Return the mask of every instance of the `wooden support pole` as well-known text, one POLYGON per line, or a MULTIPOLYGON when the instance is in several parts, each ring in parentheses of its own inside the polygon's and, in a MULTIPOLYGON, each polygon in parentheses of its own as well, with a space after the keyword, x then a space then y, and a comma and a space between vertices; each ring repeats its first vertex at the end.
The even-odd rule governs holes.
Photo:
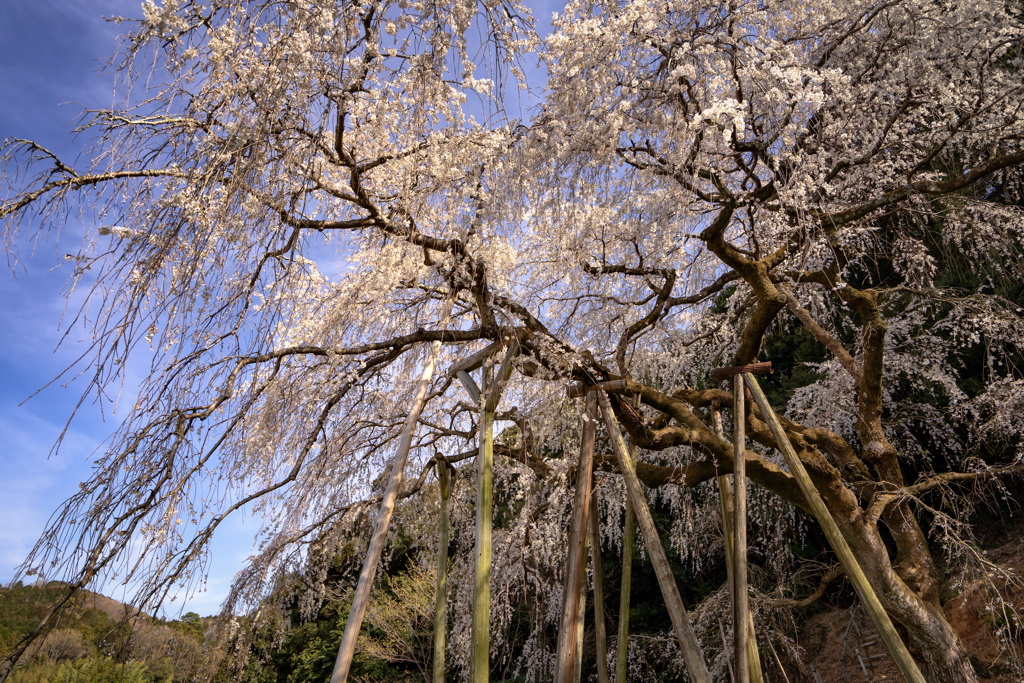
MULTIPOLYGON (((631 580, 633 552, 635 543, 635 518, 632 506, 627 495, 625 510, 624 530, 622 544, 622 573, 620 590, 619 617, 616 646, 616 664, 615 679, 616 683, 627 683, 628 668, 629 619, 631 604, 631 580)), ((635 469, 637 450, 636 445, 631 443, 627 452, 630 462, 630 467, 635 469)), ((634 396, 633 403, 634 409, 638 408, 639 396, 634 396)))
POLYGON ((459 380, 471 398, 475 406, 479 406, 481 394, 478 387, 467 371, 459 371, 456 375, 459 380))
POLYGON ((739 366, 733 366, 716 368, 712 370, 712 377, 716 380, 720 381, 732 378, 743 373, 756 374, 766 374, 772 372, 772 363, 769 361, 739 366))
POLYGON ((633 507, 639 529, 657 577, 690 678, 695 683, 711 683, 711 679, 698 642, 689 620, 663 547, 620 430, 606 393, 598 390, 597 396, 607 427, 614 451, 624 478, 628 495, 633 507))
POLYGON ((585 569, 583 549, 587 530, 586 526, 591 484, 597 419, 596 396, 591 392, 587 398, 573 509, 571 521, 567 566, 563 596, 563 609, 559 627, 556 655, 555 683, 572 683, 575 671, 576 649, 576 623, 580 599, 580 586, 585 569))
POLYGON ((809 507, 822 528, 833 550, 838 557, 897 666, 907 683, 925 683, 923 676, 897 632, 853 553, 823 501, 770 405, 753 375, 746 374, 743 379, 752 394, 800 488, 809 507))
POLYGON ((594 613, 598 683, 609 683, 609 679, 607 663, 607 644, 603 588, 603 576, 601 554, 600 524, 596 486, 591 495, 589 514, 590 520, 590 552, 593 568, 594 613))
POLYGON ((749 683, 749 659, 746 655, 748 648, 749 633, 746 627, 749 616, 746 523, 745 426, 745 395, 742 375, 737 375, 732 378, 733 391, 734 457, 733 501, 734 505, 733 530, 733 580, 734 584, 733 595, 733 622, 736 683, 749 683))
MULTIPOLYGON (((631 574, 633 549, 635 542, 635 517, 627 496, 625 515, 625 525, 622 544, 622 574, 620 591, 619 618, 616 645, 616 660, 615 683, 626 683, 628 674, 629 617, 631 606, 631 574)), ((632 454, 635 459, 635 447, 632 454)))
POLYGON ((494 414, 505 384, 513 369, 512 362, 519 351, 518 343, 514 341, 507 349, 499 369, 495 373, 491 365, 484 365, 482 379, 486 395, 480 429, 480 447, 478 458, 474 592, 471 632, 470 678, 473 683, 487 683, 489 679, 490 579, 492 560, 493 488, 493 430, 494 414))
MULTIPOLYGON (((424 368, 408 415, 406 419, 396 455, 392 465, 373 533, 357 586, 331 677, 331 683, 346 683, 362 622, 365 614, 381 553, 383 549, 416 426, 425 403, 428 389, 442 343, 440 339, 434 342, 431 354, 424 368)), ((443 318, 442 329, 447 327, 455 297, 451 296, 447 302, 443 318)))
MULTIPOLYGON (((720 495, 720 513, 722 521, 727 574, 727 582, 731 605, 735 604, 734 584, 733 575, 734 568, 733 557, 733 516, 732 485, 729 474, 720 474, 716 479, 720 495)), ((713 401, 711 413, 713 430, 718 437, 725 440, 719 402, 713 401)))
POLYGON ((448 374, 451 377, 456 377, 460 372, 464 372, 468 373, 480 367, 493 355, 500 351, 504 346, 501 340, 493 342, 483 349, 463 359, 456 363, 449 369, 448 374))
MULTIPOLYGON (((470 679, 472 683, 489 683, 489 639, 490 577, 492 560, 493 474, 493 410, 489 411, 485 408, 480 427, 480 444, 477 462, 474 593, 471 629, 470 679)), ((491 366, 485 366, 482 379, 485 391, 491 389, 493 372, 491 366)))
POLYGON ((567 389, 567 394, 569 398, 578 398, 583 396, 587 393, 599 390, 603 390, 610 393, 619 393, 625 391, 629 385, 626 379, 606 381, 591 385, 585 385, 578 383, 570 384, 567 389))
POLYGON ((446 609, 448 554, 450 528, 448 512, 451 489, 451 467, 446 460, 438 456, 436 465, 439 483, 440 505, 439 542, 437 562, 434 622, 434 643, 432 683, 444 683, 445 665, 446 609))
POLYGON ((589 517, 593 515, 588 503, 587 518, 584 522, 583 537, 584 544, 583 555, 583 563, 579 590, 578 605, 575 628, 575 654, 573 672, 573 683, 581 683, 582 673, 583 645, 587 588, 587 581, 586 560, 589 548, 589 535, 586 531, 589 527, 589 517))
MULTIPOLYGON (((727 576, 727 583, 730 595, 730 603, 735 611, 735 606, 733 571, 733 507, 732 486, 729 475, 722 475, 717 477, 717 482, 720 494, 720 507, 725 541, 724 545, 726 558, 727 576)), ((749 664, 749 674, 751 683, 764 683, 764 676, 761 665, 755 629, 752 614, 748 611, 748 636, 747 649, 749 664)), ((724 430, 722 424, 720 408, 716 400, 712 405, 712 424, 715 434, 720 438, 725 440, 724 430)))

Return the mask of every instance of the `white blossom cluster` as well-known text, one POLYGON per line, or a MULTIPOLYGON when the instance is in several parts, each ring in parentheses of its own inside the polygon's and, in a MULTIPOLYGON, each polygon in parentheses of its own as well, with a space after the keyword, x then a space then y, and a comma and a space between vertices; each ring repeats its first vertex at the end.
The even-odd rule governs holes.
MULTIPOLYGON (((924 534, 913 517, 935 484, 970 508, 970 495, 929 476, 949 471, 983 480, 1016 472, 1022 455, 1024 313, 1021 309, 1024 96, 1019 70, 1024 32, 1020 3, 991 0, 663 1, 570 0, 542 40, 528 8, 519 2, 150 0, 120 50, 118 102, 82 123, 97 138, 90 168, 74 169, 37 143, 11 139, 2 145, 4 237, 60 228, 70 211, 89 210, 99 226, 72 255, 74 281, 94 287, 82 315, 94 332, 84 363, 98 397, 124 380, 126 358, 143 343, 154 360, 137 398, 79 493, 60 510, 24 567, 84 584, 115 580, 139 587, 135 605, 147 609, 205 582, 210 538, 231 514, 257 514, 264 522, 249 562, 236 578, 224 612, 287 628, 282 605, 297 591, 307 619, 340 594, 325 580, 338 554, 361 554, 419 375, 433 341, 443 342, 403 483, 401 511, 391 534, 414 534, 423 559, 436 552, 435 453, 456 460, 449 660, 463 674, 468 669, 474 514, 474 462, 481 412, 447 368, 492 343, 521 350, 498 408, 495 487, 502 510, 493 535, 492 660, 535 681, 552 675, 583 402, 565 398, 566 383, 623 377, 647 388, 631 428, 644 463, 673 469, 675 479, 647 491, 649 501, 671 515, 667 547, 695 577, 724 561, 717 496, 707 464, 732 451, 711 429, 712 368, 755 361, 767 338, 812 337, 822 359, 803 363, 814 377, 788 394, 780 411, 849 539, 866 556, 891 610, 937 680, 970 681, 966 655, 944 620, 924 604, 935 576, 924 534), (524 113, 515 100, 537 60, 549 73, 538 107, 524 113), (503 640, 526 609, 530 623, 525 644, 503 640), (887 526, 900 552, 892 558, 877 525, 887 526)), ((793 597, 807 570, 789 550, 807 531, 790 469, 752 420, 750 522, 756 596, 793 597)), ((624 490, 616 472, 599 470, 602 538, 608 549, 621 548, 624 490)), ((656 680, 656 667, 680 660, 669 634, 631 641, 631 680, 656 680)), ((722 671, 720 590, 694 609, 695 627, 717 673, 722 671)), ((788 618, 762 601, 757 616, 785 646, 788 618)), ((936 515, 936 537, 959 549, 947 517, 936 515)), ((614 460, 603 428, 597 446, 602 463, 614 460)))

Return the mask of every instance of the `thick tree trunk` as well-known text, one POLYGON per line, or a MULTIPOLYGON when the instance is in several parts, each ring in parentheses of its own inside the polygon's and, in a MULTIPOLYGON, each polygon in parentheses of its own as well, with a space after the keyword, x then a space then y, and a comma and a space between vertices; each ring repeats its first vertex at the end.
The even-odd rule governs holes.
POLYGON ((917 594, 897 575, 889 558, 888 551, 875 526, 868 522, 859 508, 848 509, 844 511, 836 510, 836 521, 848 543, 860 562, 880 601, 892 619, 905 629, 904 641, 929 683, 976 683, 978 679, 962 643, 940 610, 917 594))
MULTIPOLYGON (((846 570, 847 575, 853 585, 893 659, 907 683, 926 683, 919 667, 895 629, 886 609, 879 599, 874 585, 864 573, 860 561, 824 501, 817 485, 811 479, 803 463, 753 375, 745 372, 742 377, 767 422, 776 443, 799 486, 807 506, 818 521, 830 544, 846 570)), ((738 422, 744 419, 738 414, 734 419, 738 422)), ((848 491, 840 481, 839 486, 842 491, 848 491)))
MULTIPOLYGON (((978 679, 962 643, 938 607, 923 598, 898 576, 877 527, 862 509, 855 493, 843 483, 839 472, 821 463, 814 471, 814 486, 817 490, 882 606, 890 618, 905 629, 904 643, 927 681, 931 683, 976 683, 978 679)), ((822 458, 808 454, 810 460, 822 458)))

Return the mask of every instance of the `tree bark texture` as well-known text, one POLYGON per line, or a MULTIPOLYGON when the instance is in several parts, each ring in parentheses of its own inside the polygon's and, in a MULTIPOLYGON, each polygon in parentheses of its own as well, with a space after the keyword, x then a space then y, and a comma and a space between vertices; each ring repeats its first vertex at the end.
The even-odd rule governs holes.
MULTIPOLYGON (((906 629, 906 645, 914 655, 927 680, 939 683, 973 683, 978 680, 963 645, 938 608, 924 600, 896 573, 879 530, 862 506, 858 493, 846 482, 871 480, 872 476, 846 440, 827 430, 805 427, 779 417, 779 422, 809 477, 888 613, 906 629)), ((671 445, 692 444, 708 457, 683 467, 665 468, 637 463, 637 472, 648 486, 659 486, 672 481, 693 487, 733 467, 733 445, 716 435, 691 409, 730 399, 729 393, 718 390, 681 390, 672 396, 631 381, 626 391, 640 394, 642 403, 670 416, 676 424, 646 430, 639 421, 629 422, 630 431, 640 447, 661 450, 671 445)), ((753 450, 747 450, 745 454, 749 478, 796 507, 813 514, 809 502, 794 475, 775 465, 753 450)), ((780 448, 763 415, 752 411, 748 416, 747 438, 767 447, 780 448)), ((630 413, 623 411, 624 420, 632 420, 630 413)))

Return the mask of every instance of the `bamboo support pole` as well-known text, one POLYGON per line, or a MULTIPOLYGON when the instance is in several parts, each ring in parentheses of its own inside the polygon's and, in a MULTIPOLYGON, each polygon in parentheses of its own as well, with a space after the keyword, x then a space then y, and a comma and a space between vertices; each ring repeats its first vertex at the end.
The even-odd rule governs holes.
MULTIPOLYGON (((331 677, 331 683, 346 683, 362 622, 364 617, 379 561, 386 539, 388 529, 395 505, 416 426, 425 403, 428 389, 442 344, 440 339, 433 343, 432 351, 420 378, 409 413, 406 419, 396 455, 394 459, 371 540, 358 581, 352 604, 331 677)), ((455 297, 451 296, 446 303, 442 328, 447 327, 455 297)))
MULTIPOLYGON (((482 375, 483 391, 486 395, 480 429, 480 446, 478 461, 474 589, 471 635, 470 680, 474 683, 487 683, 489 679, 490 579, 492 560, 493 486, 493 425, 495 411, 503 389, 513 369, 512 362, 519 353, 518 342, 513 341, 508 347, 499 369, 495 373, 485 357, 482 375)), ((468 392, 473 393, 470 384, 462 380, 468 392)))
MULTIPOLYGON (((493 482, 493 410, 487 410, 485 406, 480 427, 480 444, 477 462, 476 517, 474 592, 471 632, 470 680, 474 683, 487 683, 489 679, 489 648, 490 582, 492 551, 491 546, 493 506, 492 494, 493 482)), ((491 389, 492 367, 485 366, 482 380, 485 392, 491 389)))
POLYGON ((446 615, 448 552, 450 530, 448 512, 451 489, 451 472, 449 463, 438 456, 436 466, 438 471, 440 502, 440 524, 436 579, 434 622, 434 643, 432 683, 444 683, 445 663, 446 615))
POLYGON ((633 550, 635 543, 635 518, 631 504, 627 498, 625 516, 625 525, 622 546, 622 574, 620 592, 619 617, 616 646, 616 664, 615 679, 616 683, 626 683, 628 675, 629 617, 631 606, 631 575, 633 550))
POLYGON ((750 683, 749 659, 746 655, 748 649, 749 635, 746 625, 749 618, 746 519, 745 430, 745 394, 742 374, 732 377, 734 438, 733 517, 733 610, 735 670, 737 683, 750 683))
MULTIPOLYGON (((725 541, 724 546, 726 558, 727 578, 731 604, 735 605, 733 574, 733 514, 732 487, 730 475, 721 475, 716 478, 720 494, 720 507, 725 541)), ((748 611, 748 634, 747 649, 749 664, 749 674, 751 683, 764 683, 764 675, 762 670, 752 614, 748 611)), ((722 424, 720 408, 716 400, 712 406, 712 424, 715 434, 720 438, 725 440, 724 430, 722 424)))
POLYGON ((923 676, 897 632, 857 560, 823 501, 756 380, 752 375, 744 373, 743 377, 764 417, 800 488, 809 507, 821 526, 833 550, 838 557, 897 666, 907 683, 925 683, 923 676))
POLYGON ((596 397, 593 392, 586 397, 586 409, 571 523, 566 575, 563 596, 563 609, 559 627, 554 682, 559 683, 571 683, 575 672, 576 648, 576 623, 580 599, 580 586, 585 568, 583 551, 586 534, 587 515, 589 503, 597 420, 596 397))
POLYGON ((598 683, 609 683, 609 679, 607 663, 607 644, 603 588, 603 576, 601 554, 600 523, 598 508, 597 492, 595 487, 591 495, 589 514, 590 520, 590 552, 593 568, 594 613, 598 683))
POLYGON ((620 430, 606 393, 597 390, 598 399, 608 430, 612 445, 622 473, 640 532, 657 577, 690 678, 696 683, 711 683, 711 678, 684 606, 663 547, 620 430))

